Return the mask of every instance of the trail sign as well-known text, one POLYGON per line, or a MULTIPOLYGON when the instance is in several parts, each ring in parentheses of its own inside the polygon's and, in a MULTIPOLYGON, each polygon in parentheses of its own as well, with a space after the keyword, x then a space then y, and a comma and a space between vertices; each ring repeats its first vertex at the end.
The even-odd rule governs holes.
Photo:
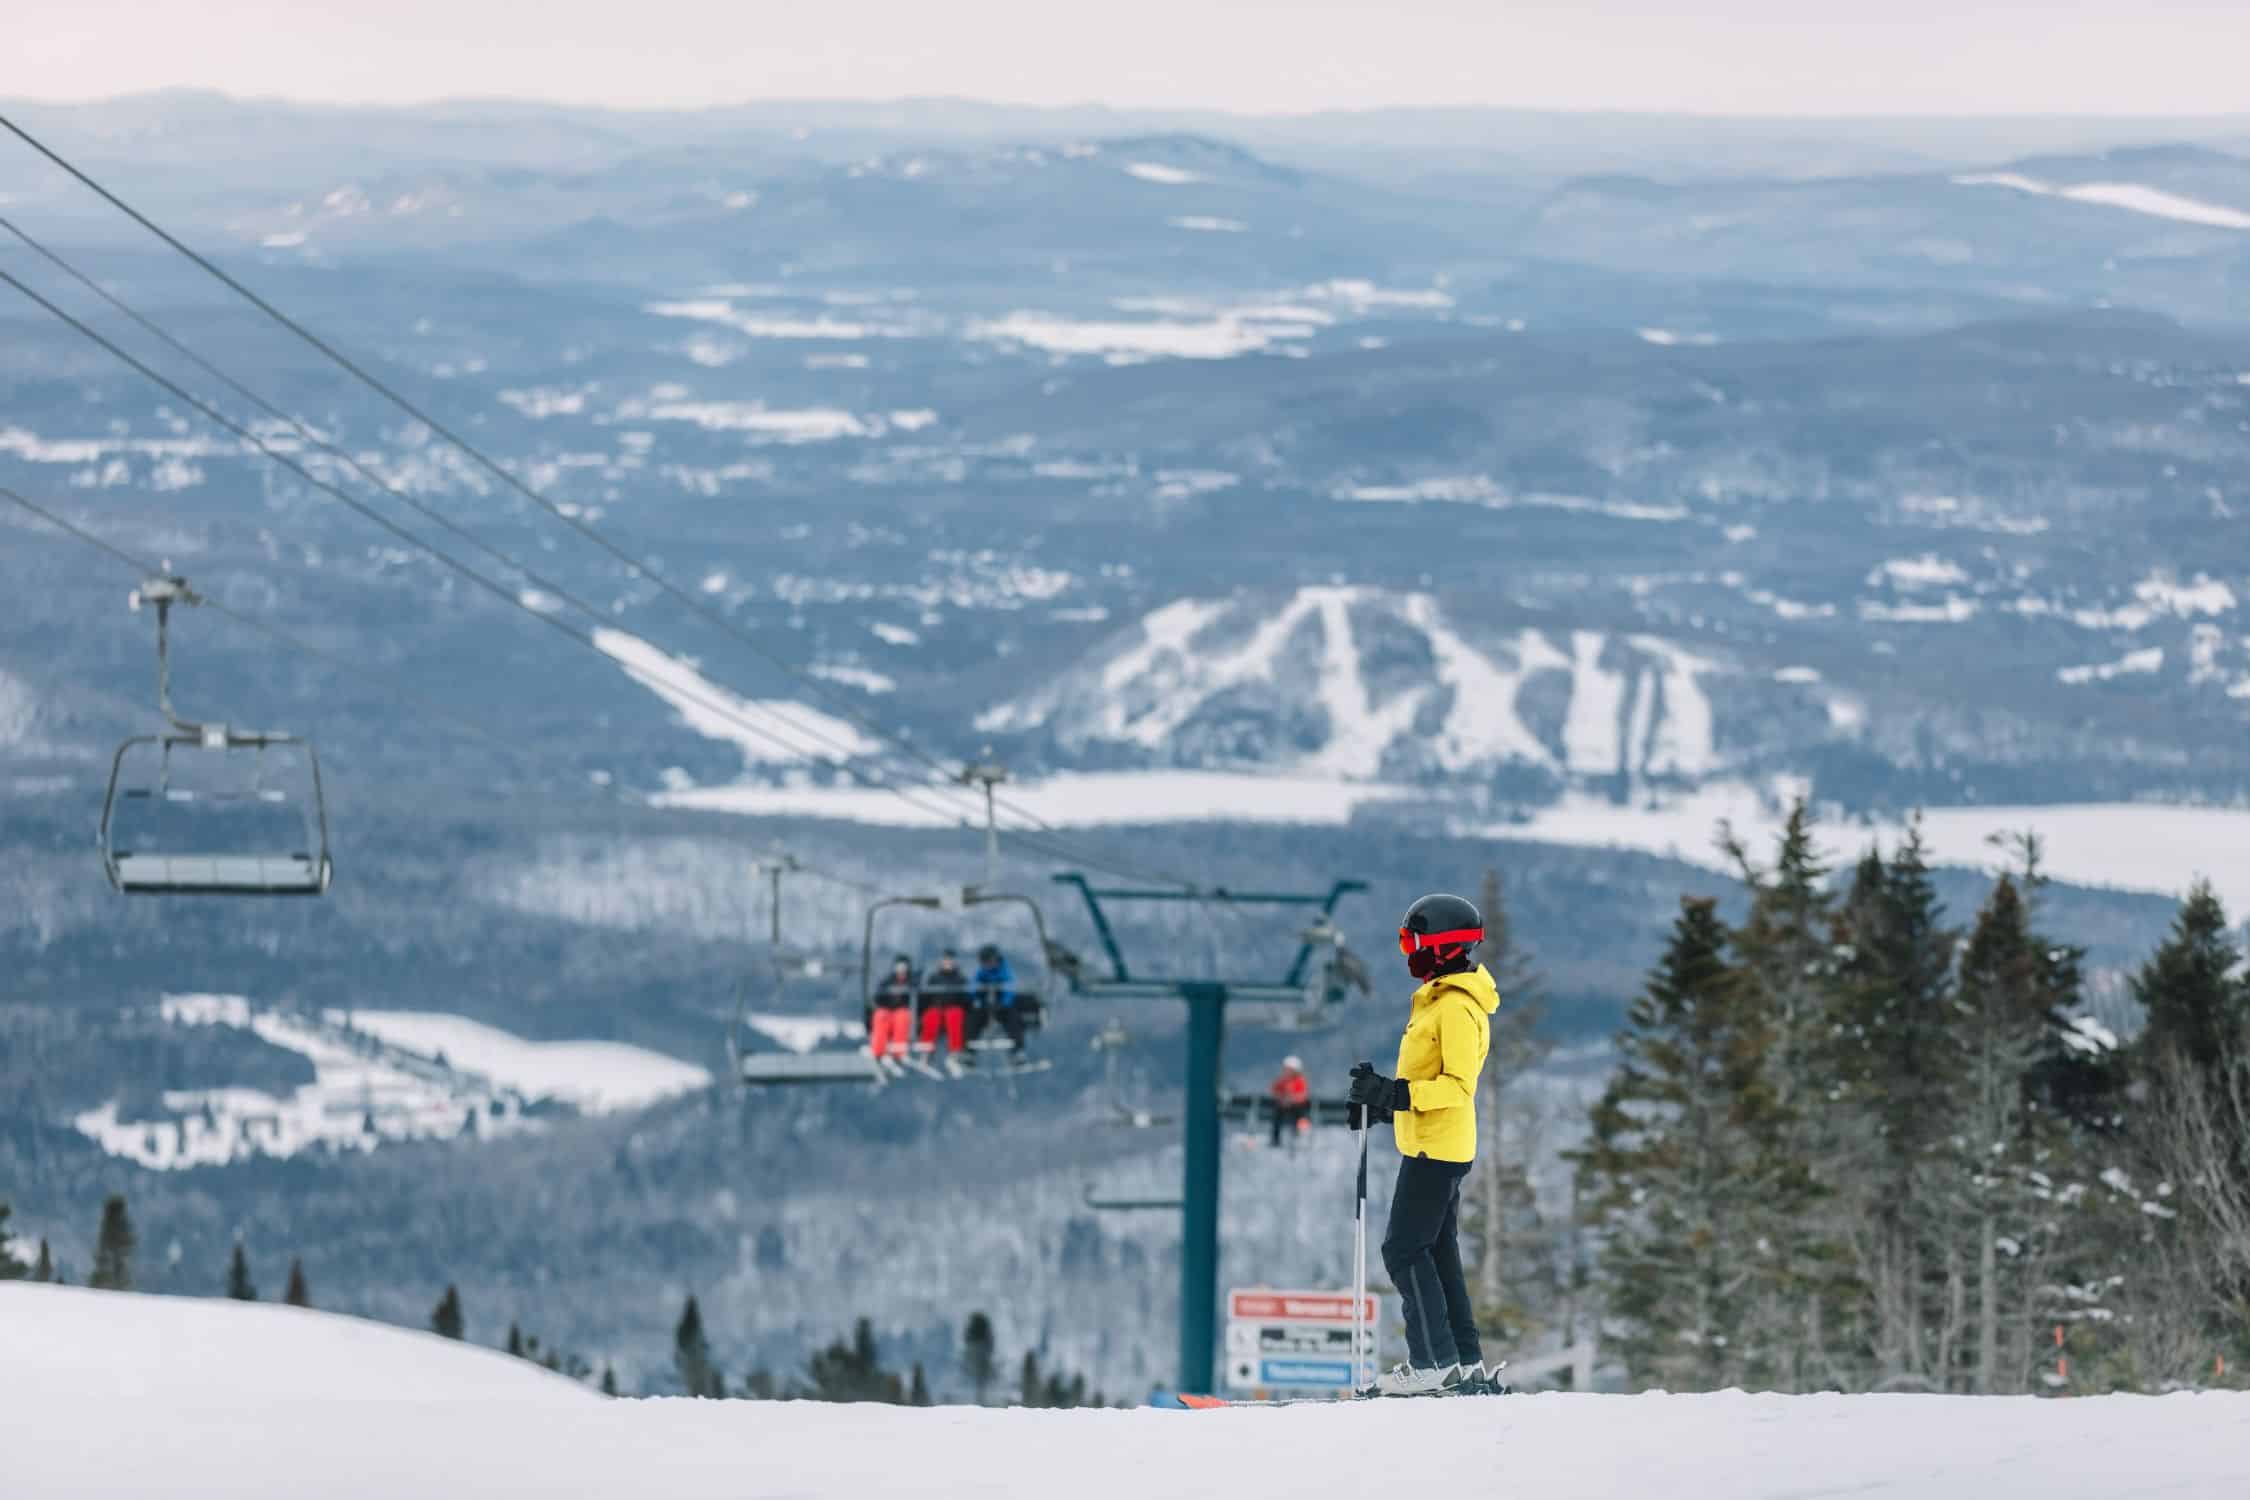
POLYGON ((1250 1288, 1229 1291, 1225 1353, 1227 1384, 1235 1390, 1289 1392, 1332 1391, 1340 1394, 1371 1383, 1375 1373, 1381 1300, 1370 1295, 1363 1304, 1365 1343, 1355 1363, 1353 1347, 1353 1298, 1349 1292, 1288 1291, 1250 1288))

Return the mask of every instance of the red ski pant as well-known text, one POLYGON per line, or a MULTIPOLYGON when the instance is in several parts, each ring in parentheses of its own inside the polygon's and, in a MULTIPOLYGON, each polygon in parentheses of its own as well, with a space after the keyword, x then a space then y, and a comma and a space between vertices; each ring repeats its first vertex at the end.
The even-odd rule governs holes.
POLYGON ((871 1055, 878 1057, 904 1055, 909 1049, 912 1026, 912 1011, 906 1007, 876 1008, 872 1014, 869 1037, 871 1055))
POLYGON ((965 1008, 960 1006, 945 1006, 926 1009, 922 1017, 920 1041, 926 1049, 935 1049, 942 1025, 949 1051, 957 1053, 964 1049, 965 1008))

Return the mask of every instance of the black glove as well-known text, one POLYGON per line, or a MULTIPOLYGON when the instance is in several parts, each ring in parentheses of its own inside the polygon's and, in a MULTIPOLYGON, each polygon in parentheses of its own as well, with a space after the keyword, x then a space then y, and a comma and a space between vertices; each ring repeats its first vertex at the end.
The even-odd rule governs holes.
POLYGON ((1405 1080, 1387 1077, 1377 1072, 1369 1062, 1361 1062, 1351 1070, 1350 1101, 1385 1115, 1411 1110, 1410 1088, 1405 1080))

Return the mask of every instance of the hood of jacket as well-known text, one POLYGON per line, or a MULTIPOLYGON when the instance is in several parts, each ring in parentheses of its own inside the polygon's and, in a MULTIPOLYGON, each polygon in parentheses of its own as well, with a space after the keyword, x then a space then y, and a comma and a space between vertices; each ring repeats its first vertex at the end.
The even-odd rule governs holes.
POLYGON ((1448 992, 1457 993, 1469 999, 1488 1017, 1496 1012, 1500 1001, 1496 982, 1485 967, 1481 964, 1467 971, 1437 976, 1423 984, 1414 994, 1413 1005, 1417 1009, 1438 1003, 1448 992))

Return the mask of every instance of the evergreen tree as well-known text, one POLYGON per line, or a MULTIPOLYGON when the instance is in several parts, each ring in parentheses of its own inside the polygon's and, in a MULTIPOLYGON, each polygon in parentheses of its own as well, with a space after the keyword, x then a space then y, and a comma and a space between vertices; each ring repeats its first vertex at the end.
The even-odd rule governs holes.
POLYGON ((713 1361, 697 1299, 692 1293, 686 1299, 675 1333, 674 1365, 685 1394, 692 1397, 717 1398, 725 1395, 724 1378, 713 1361))
POLYGON ((36 1260, 30 1274, 30 1279, 35 1282, 45 1283, 58 1282, 60 1278, 51 1256, 47 1240, 43 1236, 39 1242, 36 1260))
POLYGON ((133 1290, 134 1281, 132 1262, 137 1240, 123 1195, 112 1195, 105 1201, 98 1231, 93 1268, 87 1284, 94 1288, 125 1291, 133 1290))
POLYGON ((864 1317, 857 1319, 850 1342, 840 1340, 814 1355, 808 1363, 809 1397, 824 1401, 905 1404, 908 1390, 898 1375, 882 1368, 871 1321, 864 1317))
POLYGON ((2243 956, 2232 940, 2223 906, 2207 881, 2197 881, 2177 914, 2169 937, 2131 981, 2131 992, 2147 1017, 2137 1043, 2143 1057, 2153 1059, 2170 1049, 2211 1080, 2220 1077, 2236 1059, 2250 1052, 2250 982, 2236 972, 2243 956))
POLYGON ((1475 1296, 1481 1326, 1498 1339, 1518 1338, 1536 1325, 1555 1298, 1559 1278, 1550 1235, 1542 1222, 1528 1169, 1534 1154, 1529 1138, 1509 1139, 1510 1120, 1519 1116, 1519 1137, 1531 1122, 1531 1110, 1517 1105, 1515 1083, 1543 1062, 1551 1049, 1541 1033, 1544 1005, 1542 982, 1531 956, 1516 939, 1499 870, 1486 869, 1478 898, 1486 935, 1476 957, 1494 978, 1502 1002, 1491 1023, 1491 1049, 1478 1086, 1479 1167, 1468 1209, 1471 1238, 1476 1248, 1475 1296))
POLYGON ((524 1357, 526 1353, 523 1337, 517 1324, 511 1320, 507 1331, 505 1343, 505 1352, 516 1357, 524 1357))
POLYGON ((1767 1041, 1740 972, 1726 958, 1727 934, 1710 899, 1687 898, 1665 953, 1616 1041, 1621 1063, 1592 1112, 1590 1141, 1577 1155, 1592 1215, 1607 1233, 1600 1260, 1628 1363, 1640 1379, 1675 1389, 1711 1389, 1748 1382, 1772 1351, 1745 1348, 1752 1298, 1750 1272, 1766 1254, 1754 1231, 1772 1184, 1766 1145, 1774 1105, 1762 1068, 1767 1041))
POLYGON ((300 1259, 292 1258, 284 1299, 286 1305, 309 1308, 311 1304, 306 1280, 300 1259))
POLYGON ((445 1338, 460 1340, 465 1339, 465 1320, 460 1298, 455 1285, 449 1284, 433 1312, 430 1325, 433 1332, 445 1338))
POLYGON ((1956 1035, 1960 1097, 1951 1113, 1956 1131, 1945 1186, 1951 1216, 1947 1275, 1954 1286, 1974 1286, 1974 1343, 1955 1382, 1981 1394, 2021 1391, 2030 1374, 2031 1291, 2046 1280, 2041 1262, 2055 1235, 2052 1213, 2057 1121, 2037 1109, 2030 1079, 2054 1048, 2055 1021, 2077 1000, 2077 955, 2044 941, 2031 927, 2030 911, 2013 877, 2003 876, 1987 898, 1961 957, 1959 979, 1961 1019, 1956 1035))
POLYGON ((244 1301, 257 1301, 257 1292, 247 1262, 244 1246, 238 1239, 234 1244, 227 1271, 225 1293, 229 1299, 244 1301))
MULTIPOLYGON (((2250 984, 2234 974, 2241 954, 2227 933, 2224 910, 2208 886, 2199 882, 2183 903, 2169 935, 2131 982, 2146 1021, 2131 1050, 2130 1065, 2137 1078, 2128 1170, 2163 1196, 2151 1204, 2140 1190, 2116 1195, 2115 1245, 2126 1307, 2121 1318, 2129 1355, 2143 1388, 2208 1380, 2215 1351, 2225 1353, 2232 1367, 2250 1369, 2250 1098, 2250 984)), ((2105 1187, 2120 1188, 2118 1176, 2104 1176, 2105 1187)))
POLYGON ((1037 1352, 1027 1349, 1022 1360, 1019 1376, 1018 1405, 1035 1409, 1043 1404, 1044 1390, 1037 1352))
POLYGON ((911 1377, 906 1404, 918 1407, 927 1407, 932 1405, 932 1399, 927 1383, 923 1366, 919 1360, 911 1366, 911 1377))
POLYGON ((977 1404, 985 1404, 988 1390, 997 1377, 996 1337, 991 1321, 985 1312, 977 1311, 970 1315, 964 1327, 963 1336, 962 1368, 971 1383, 977 1404))
POLYGON ((1827 1177, 1859 1284, 1856 1336, 1867 1363, 1862 1382, 1880 1388, 1941 1389, 1951 1366, 1958 1330, 1942 1255, 1932 1240, 1937 1159, 1951 1136, 1956 1062, 1953 957, 1959 934, 1945 925, 1917 819, 1887 865, 1876 849, 1862 857, 1836 920, 1839 961, 1829 1062, 1837 1130, 1827 1177))
POLYGON ((599 1388, 602 1394, 613 1398, 618 1397, 620 1392, 613 1366, 605 1363, 600 1378, 599 1388))
POLYGON ((1771 871, 1761 869, 1730 831, 1722 835, 1750 896, 1747 919, 1731 938, 1751 1027, 1764 1035, 1760 1076, 1771 1097, 1760 1139, 1770 1191, 1757 1207, 1756 1241, 1766 1253, 1743 1270, 1752 1282, 1753 1348, 1770 1351, 1770 1380, 1783 1392, 1836 1383, 1840 1365, 1831 1348, 1835 1325, 1850 1305, 1852 1281, 1844 1269, 1845 1253, 1827 1209, 1824 1172, 1838 1148, 1833 1116, 1825 1106, 1832 1089, 1832 1041, 1837 1021, 1835 911, 1808 806, 1800 799, 1789 814, 1771 871))
POLYGON ((4 1200, 0 1200, 0 1280, 24 1279, 32 1268, 12 1252, 10 1234, 7 1225, 12 1212, 11 1205, 4 1200))

